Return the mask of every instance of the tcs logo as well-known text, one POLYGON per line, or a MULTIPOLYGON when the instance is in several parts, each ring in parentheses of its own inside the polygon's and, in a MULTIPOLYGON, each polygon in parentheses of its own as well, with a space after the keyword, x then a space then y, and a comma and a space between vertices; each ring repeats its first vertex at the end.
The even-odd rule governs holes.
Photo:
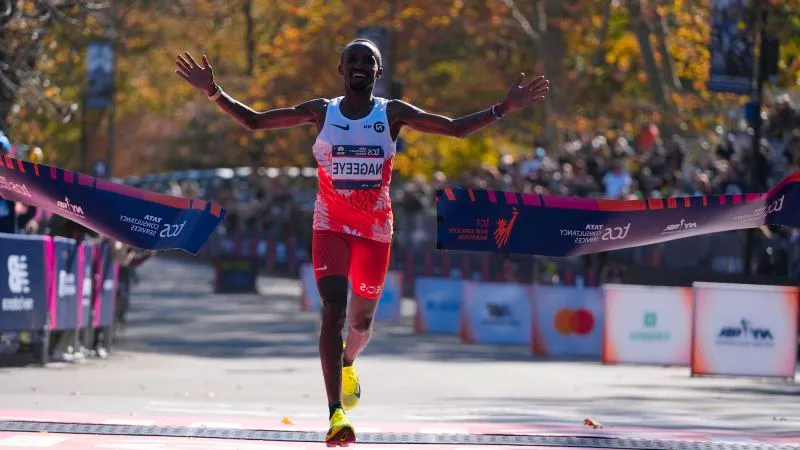
POLYGON ((554 327, 560 334, 567 335, 586 335, 594 329, 595 319, 591 311, 583 308, 575 309, 563 308, 558 310, 554 318, 554 327))
POLYGON ((174 237, 178 237, 182 232, 187 221, 184 221, 183 223, 171 225, 172 224, 164 224, 159 236, 163 238, 174 237))

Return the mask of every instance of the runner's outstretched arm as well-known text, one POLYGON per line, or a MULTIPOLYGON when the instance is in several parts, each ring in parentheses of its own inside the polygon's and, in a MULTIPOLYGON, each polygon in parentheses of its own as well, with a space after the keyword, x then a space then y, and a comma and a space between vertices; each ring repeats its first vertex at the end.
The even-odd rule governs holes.
POLYGON ((225 112, 250 131, 288 128, 315 123, 316 118, 313 112, 323 100, 319 99, 309 101, 290 108, 283 108, 262 112, 256 111, 231 97, 223 91, 214 81, 213 70, 209 63, 206 54, 202 56, 202 66, 196 63, 192 56, 186 51, 183 55, 178 55, 176 59, 176 73, 197 89, 201 90, 225 112))
POLYGON ((525 75, 521 74, 509 89, 504 99, 490 108, 456 119, 426 112, 419 108, 399 100, 394 100, 392 107, 393 127, 406 126, 421 132, 464 138, 489 125, 509 112, 543 102, 549 89, 550 82, 542 76, 524 83, 525 75))

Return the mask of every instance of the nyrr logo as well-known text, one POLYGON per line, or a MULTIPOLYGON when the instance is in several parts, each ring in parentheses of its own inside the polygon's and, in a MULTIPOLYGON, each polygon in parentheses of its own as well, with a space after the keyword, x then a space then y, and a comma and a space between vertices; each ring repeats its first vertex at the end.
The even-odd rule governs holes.
POLYGON ((81 206, 71 203, 68 197, 65 197, 65 199, 63 202, 59 201, 56 202, 58 208, 62 210, 85 219, 85 214, 81 206))
POLYGON ((694 229, 698 228, 696 222, 687 222, 682 218, 680 221, 680 223, 668 225, 662 232, 662 234, 667 233, 674 233, 694 229))
POLYGON ((497 228, 494 233, 495 242, 498 248, 505 247, 507 244, 514 225, 520 212, 515 207, 512 211, 511 219, 507 221, 504 217, 497 221, 497 228))
POLYGON ((489 317, 494 318, 504 318, 511 317, 512 313, 511 309, 508 305, 504 304, 486 303, 486 310, 489 317))
POLYGON ((742 319, 738 326, 728 326, 722 327, 717 338, 717 343, 724 345, 751 346, 774 346, 774 338, 769 328, 752 327, 748 320, 742 319))

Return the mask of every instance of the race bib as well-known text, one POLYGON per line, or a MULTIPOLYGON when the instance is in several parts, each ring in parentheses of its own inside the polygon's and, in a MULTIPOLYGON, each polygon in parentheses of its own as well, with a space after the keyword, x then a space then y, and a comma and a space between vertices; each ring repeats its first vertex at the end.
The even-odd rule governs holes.
POLYGON ((332 164, 331 175, 334 188, 338 190, 368 190, 381 188, 382 183, 383 165, 385 161, 384 149, 380 146, 334 145, 332 149, 332 164))

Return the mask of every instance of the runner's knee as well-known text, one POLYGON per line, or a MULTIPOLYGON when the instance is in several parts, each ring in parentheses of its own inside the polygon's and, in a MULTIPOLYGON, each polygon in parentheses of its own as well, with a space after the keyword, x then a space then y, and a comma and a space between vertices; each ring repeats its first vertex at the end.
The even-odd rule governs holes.
POLYGON ((355 331, 360 333, 364 333, 368 332, 371 328, 373 322, 374 316, 373 314, 363 314, 357 317, 351 317, 350 322, 350 327, 355 331))
POLYGON ((348 281, 346 277, 338 275, 332 275, 320 278, 317 282, 318 288, 322 302, 324 308, 332 310, 340 310, 344 312, 347 306, 348 286, 348 281))
POLYGON ((361 333, 366 333, 371 329, 378 303, 377 300, 368 299, 359 295, 354 295, 351 301, 350 322, 350 328, 354 331, 361 333))

